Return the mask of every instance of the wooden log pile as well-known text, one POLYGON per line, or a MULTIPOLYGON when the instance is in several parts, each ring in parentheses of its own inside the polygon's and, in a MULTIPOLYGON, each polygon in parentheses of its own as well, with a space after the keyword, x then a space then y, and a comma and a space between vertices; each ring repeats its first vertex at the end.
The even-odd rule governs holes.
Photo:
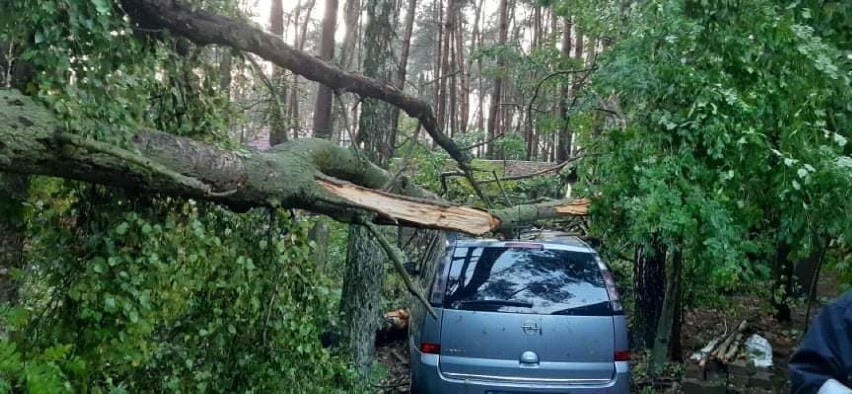
POLYGON ((729 332, 725 332, 709 341, 704 347, 692 355, 687 362, 687 376, 683 383, 683 390, 690 393, 723 393, 739 392, 746 388, 751 392, 770 392, 774 390, 772 374, 768 369, 755 366, 754 361, 747 361, 745 343, 751 332, 748 322, 744 320, 729 332))

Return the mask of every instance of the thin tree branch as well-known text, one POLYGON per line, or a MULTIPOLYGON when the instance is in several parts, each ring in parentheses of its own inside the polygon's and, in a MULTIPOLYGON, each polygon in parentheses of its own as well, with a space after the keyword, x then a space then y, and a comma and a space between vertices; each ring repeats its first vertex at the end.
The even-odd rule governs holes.
POLYGON ((432 316, 437 319, 437 315, 425 296, 417 289, 405 269, 398 252, 387 240, 373 223, 365 220, 363 223, 379 242, 392 262, 396 270, 405 284, 408 291, 419 300, 432 316))
POLYGON ((498 181, 502 182, 507 181, 520 180, 549 174, 555 172, 559 171, 570 163, 577 160, 582 156, 578 156, 569 159, 551 167, 546 168, 529 174, 519 175, 500 178, 499 180, 485 180, 481 182, 485 184, 494 182, 498 181))
POLYGON ((478 148, 479 147, 489 144, 492 142, 505 136, 505 132, 501 132, 501 133, 487 140, 465 147, 461 148, 461 149, 466 151, 478 148))
MULTIPOLYGON (((243 57, 249 61, 255 71, 260 77, 265 86, 267 87, 273 100, 273 102, 279 117, 282 121, 286 119, 286 115, 283 111, 283 106, 280 100, 279 94, 274 85, 265 74, 260 66, 251 55, 244 55, 243 57)), ((283 133, 285 141, 287 137, 287 133, 283 133)))

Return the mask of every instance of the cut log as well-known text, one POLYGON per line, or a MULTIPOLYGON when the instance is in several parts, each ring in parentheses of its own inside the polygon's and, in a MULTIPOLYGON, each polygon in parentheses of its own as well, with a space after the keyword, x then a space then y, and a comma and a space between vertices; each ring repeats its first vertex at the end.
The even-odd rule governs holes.
POLYGON ((735 330, 730 333, 719 347, 712 353, 712 357, 713 357, 719 360, 723 360, 724 356, 734 341, 737 335, 742 333, 747 327, 747 323, 744 319, 738 326, 735 330))
POLYGON ((724 337, 724 334, 715 338, 710 341, 700 350, 692 355, 691 354, 690 360, 697 362, 699 366, 703 368, 705 366, 710 355, 713 351, 722 341, 724 337))
POLYGON ((726 363, 730 361, 736 356, 737 352, 740 347, 744 333, 742 332, 738 332, 735 338, 730 346, 723 356, 722 361, 726 363))

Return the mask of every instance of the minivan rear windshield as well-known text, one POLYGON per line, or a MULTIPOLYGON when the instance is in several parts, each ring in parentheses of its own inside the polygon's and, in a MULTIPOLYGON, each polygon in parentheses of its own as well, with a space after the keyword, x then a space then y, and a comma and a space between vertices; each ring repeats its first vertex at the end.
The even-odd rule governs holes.
POLYGON ((562 250, 503 247, 459 247, 453 249, 447 284, 442 303, 444 308, 454 309, 519 313, 573 315, 611 315, 609 299, 601 271, 593 254, 562 250))

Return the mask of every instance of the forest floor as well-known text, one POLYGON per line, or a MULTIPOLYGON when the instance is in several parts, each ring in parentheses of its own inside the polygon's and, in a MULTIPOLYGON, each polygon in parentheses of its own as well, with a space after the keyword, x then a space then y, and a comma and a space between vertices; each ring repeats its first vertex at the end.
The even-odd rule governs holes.
MULTIPOLYGON (((681 336, 684 360, 688 359, 691 354, 700 349, 712 339, 735 327, 743 320, 748 321, 749 331, 760 335, 767 339, 773 348, 772 384, 774 388, 767 391, 753 391, 753 387, 728 387, 737 392, 789 392, 789 381, 787 367, 788 361, 799 341, 805 328, 807 307, 805 303, 792 305, 792 322, 778 322, 773 316, 771 308, 765 300, 749 296, 732 296, 727 298, 724 306, 712 308, 708 307, 697 308, 686 311, 681 336)), ((377 359, 382 367, 381 382, 375 386, 378 393, 408 393, 408 349, 404 335, 382 338, 377 345, 377 359)), ((684 376, 684 368, 680 366, 673 367, 667 377, 652 381, 643 376, 644 359, 641 355, 632 361, 633 380, 633 392, 642 393, 681 392, 680 383, 684 376)), ((811 308, 810 318, 818 312, 821 302, 826 303, 837 295, 837 284, 829 277, 825 277, 821 282, 817 292, 817 300, 811 308)))

